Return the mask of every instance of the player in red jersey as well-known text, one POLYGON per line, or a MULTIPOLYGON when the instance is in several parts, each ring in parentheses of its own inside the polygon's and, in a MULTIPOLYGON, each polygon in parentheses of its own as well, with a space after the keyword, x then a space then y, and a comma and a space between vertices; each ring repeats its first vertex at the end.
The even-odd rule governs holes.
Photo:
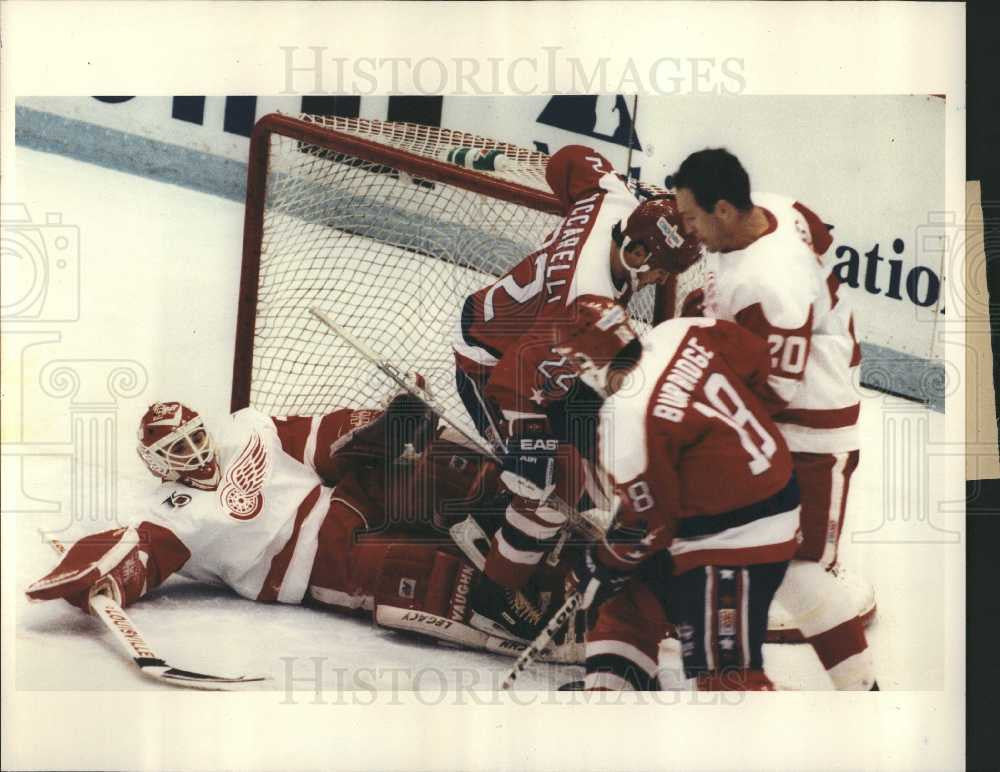
POLYGON ((658 650, 670 620, 680 637, 685 673, 703 690, 773 688, 763 670, 762 650, 770 603, 799 544, 799 493, 790 454, 770 414, 780 402, 768 383, 769 357, 766 344, 736 324, 706 319, 679 319, 661 323, 638 340, 624 309, 604 299, 583 297, 576 302, 581 324, 557 346, 594 390, 607 397, 600 411, 600 461, 613 479, 620 504, 610 537, 589 550, 575 574, 586 605, 599 601, 596 621, 587 634, 587 689, 656 689, 658 650))
MULTIPOLYGON (((479 431, 505 456, 502 480, 514 497, 494 538, 484 567, 487 578, 477 589, 475 603, 487 609, 500 588, 521 588, 529 579, 550 541, 563 526, 566 516, 549 504, 552 494, 573 506, 578 502, 588 476, 583 460, 593 455, 596 397, 586 389, 576 387, 576 373, 552 346, 561 328, 574 323, 573 302, 583 295, 603 297, 626 306, 634 292, 647 283, 664 280, 669 273, 680 273, 698 258, 698 243, 682 231, 673 198, 664 195, 641 202, 604 157, 589 148, 569 145, 553 155, 546 168, 546 180, 563 205, 564 217, 541 246, 498 280, 467 297, 463 306, 454 345, 457 389, 479 431)), ((601 496, 592 484, 588 492, 592 500, 601 496)))
POLYGON ((837 552, 852 475, 859 463, 859 396, 854 386, 861 357, 850 302, 838 292, 838 280, 821 259, 833 241, 826 226, 810 208, 791 198, 750 191, 749 177, 736 157, 718 148, 690 154, 674 176, 678 205, 686 227, 698 235, 706 250, 706 281, 704 289, 685 301, 685 313, 701 313, 714 318, 735 321, 767 343, 772 358, 771 386, 784 403, 774 418, 790 448, 802 492, 803 541, 778 598, 817 653, 838 689, 875 689, 874 668, 857 602, 837 575, 837 552))

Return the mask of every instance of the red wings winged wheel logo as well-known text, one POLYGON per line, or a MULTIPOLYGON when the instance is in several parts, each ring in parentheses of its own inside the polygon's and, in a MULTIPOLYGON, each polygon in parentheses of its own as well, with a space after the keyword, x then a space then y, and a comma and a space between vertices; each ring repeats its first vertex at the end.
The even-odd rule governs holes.
POLYGON ((226 471, 222 487, 219 494, 223 506, 230 516, 238 520, 250 520, 259 514, 263 506, 263 497, 261 493, 269 468, 267 451, 259 435, 254 434, 251 440, 226 471))

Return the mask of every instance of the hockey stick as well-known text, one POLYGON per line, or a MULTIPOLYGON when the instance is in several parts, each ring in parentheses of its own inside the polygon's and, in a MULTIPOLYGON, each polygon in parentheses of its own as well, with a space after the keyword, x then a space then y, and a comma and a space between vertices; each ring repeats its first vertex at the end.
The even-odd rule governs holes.
MULTIPOLYGON (((157 681, 177 686, 206 690, 228 690, 247 684, 270 680, 269 676, 250 676, 228 677, 205 674, 173 667, 159 656, 141 634, 131 619, 117 602, 106 594, 95 594, 88 600, 92 615, 98 618, 112 633, 119 646, 139 669, 141 673, 157 681)), ((47 539, 42 535, 59 555, 65 554, 66 547, 56 539, 47 539)))
MULTIPOLYGON (((501 459, 485 439, 468 431, 449 415, 441 404, 423 389, 408 382, 397 367, 381 357, 356 337, 335 322, 329 314, 317 307, 310 307, 309 311, 335 334, 343 339, 360 354, 399 386, 415 397, 419 399, 443 421, 465 438, 485 455, 495 462, 502 465, 501 459)), ((599 538, 603 533, 600 525, 590 520, 553 494, 548 500, 553 507, 566 517, 568 522, 575 526, 589 538, 599 538)))
MULTIPOLYGON (((317 307, 310 307, 310 312, 333 332, 344 340, 360 354, 409 393, 419 399, 445 422, 465 437, 486 455, 498 463, 502 463, 496 453, 483 438, 470 434, 448 415, 440 404, 423 390, 409 383, 395 366, 379 357, 375 352, 339 325, 325 312, 317 307)), ((582 600, 580 593, 573 593, 553 616, 539 635, 519 656, 501 686, 503 690, 509 689, 518 676, 538 658, 551 641, 552 637, 565 625, 582 600)), ((578 527, 590 538, 604 534, 600 526, 590 521, 553 494, 549 501, 566 516, 568 521, 578 527)))
POLYGON ((381 358, 366 345, 334 321, 330 315, 317 307, 310 307, 310 312, 338 336, 344 339, 349 345, 397 384, 413 396, 419 399, 442 420, 459 433, 474 446, 497 463, 502 462, 493 449, 484 439, 467 431, 448 415, 445 410, 429 393, 406 380, 403 373, 391 363, 381 358))
POLYGON ((501 685, 501 690, 509 690, 519 675, 536 661, 551 641, 552 637, 566 624, 583 599, 579 592, 574 592, 566 600, 535 639, 519 656, 511 668, 501 685))

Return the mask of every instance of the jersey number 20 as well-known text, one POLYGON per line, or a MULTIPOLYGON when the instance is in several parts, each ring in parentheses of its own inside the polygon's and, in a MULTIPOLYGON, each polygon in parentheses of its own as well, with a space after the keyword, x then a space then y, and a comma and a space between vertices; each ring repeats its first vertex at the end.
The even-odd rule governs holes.
POLYGON ((806 338, 802 336, 792 335, 786 336, 774 333, 768 336, 768 341, 771 358, 772 369, 778 374, 796 375, 801 374, 805 366, 808 346, 806 338))

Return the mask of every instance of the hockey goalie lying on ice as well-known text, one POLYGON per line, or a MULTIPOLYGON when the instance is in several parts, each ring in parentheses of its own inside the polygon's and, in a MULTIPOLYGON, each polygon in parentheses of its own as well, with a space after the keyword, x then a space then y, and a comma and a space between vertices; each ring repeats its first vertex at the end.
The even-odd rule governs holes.
MULTIPOLYGON (((63 598, 84 609, 91 593, 108 592, 123 606, 134 602, 175 572, 209 583, 224 584, 250 599, 383 611, 382 623, 461 644, 514 654, 544 623, 543 595, 551 609, 562 597, 566 569, 539 570, 522 593, 503 589, 485 577, 451 545, 419 540, 435 532, 426 522, 389 524, 393 513, 431 511, 420 483, 432 482, 438 518, 475 509, 480 520, 500 519, 509 501, 494 501, 498 470, 475 453, 435 438, 438 421, 414 398, 403 393, 381 411, 340 410, 321 417, 268 417, 250 408, 235 413, 214 441, 197 413, 178 403, 157 403, 141 418, 139 452, 146 465, 165 482, 136 526, 91 535, 76 543, 56 569, 27 589, 33 599, 63 598), (421 449, 425 456, 412 467, 392 463, 421 449)), ((573 579, 594 611, 587 639, 588 686, 654 688, 657 646, 668 630, 668 609, 685 643, 685 667, 702 688, 767 688, 760 661, 767 608, 795 548, 798 502, 788 451, 756 394, 766 382, 767 354, 764 345, 734 324, 702 320, 675 320, 655 328, 638 363, 649 385, 664 383, 664 388, 606 401, 603 416, 615 415, 615 451, 647 447, 645 432, 668 432, 656 441, 690 435, 677 456, 658 458, 656 476, 632 463, 634 453, 615 452, 607 465, 627 494, 620 524, 607 538, 578 551, 573 579), (666 388, 679 379, 700 394, 709 379, 725 378, 727 400, 714 412, 681 409, 679 390, 666 388), (677 508, 707 487, 723 516, 686 517, 677 508), (731 604, 733 634, 701 625, 706 603, 731 604), (707 452, 715 459, 713 470, 734 481, 745 466, 750 476, 738 485, 720 487, 694 469, 703 467, 707 452), (735 393, 744 420, 759 428, 751 446, 728 413, 735 393), (631 407, 665 420, 653 425, 623 421, 631 407), (725 652, 724 639, 735 643, 724 662, 696 661, 701 651, 725 652), (644 520, 653 504, 665 523, 644 520), (735 673, 728 682, 710 677, 714 670, 735 673), (690 646, 703 637, 720 645, 690 646)), ((613 357, 629 330, 626 312, 610 301, 583 297, 579 314, 594 317, 580 335, 562 343, 568 358, 587 367, 613 357)))
MULTIPOLYGON (((437 418, 416 399, 405 393, 396 396, 384 411, 343 409, 318 417, 269 417, 251 408, 238 411, 219 427, 207 427, 198 413, 177 402, 155 403, 140 420, 138 453, 149 470, 164 482, 132 526, 90 535, 77 542, 54 570, 27 589, 32 600, 63 598, 84 610, 92 593, 109 593, 122 607, 133 603, 176 572, 197 581, 230 587, 244 597, 262 602, 309 603, 350 611, 377 611, 382 625, 420 633, 430 625, 435 636, 457 644, 514 655, 538 632, 545 609, 562 596, 564 568, 551 568, 533 585, 534 601, 487 581, 450 539, 447 525, 457 523, 470 551, 489 540, 469 512, 489 529, 489 513, 498 489, 497 472, 479 453, 437 438, 437 418)), ((555 657, 581 659, 570 646, 555 657)))

